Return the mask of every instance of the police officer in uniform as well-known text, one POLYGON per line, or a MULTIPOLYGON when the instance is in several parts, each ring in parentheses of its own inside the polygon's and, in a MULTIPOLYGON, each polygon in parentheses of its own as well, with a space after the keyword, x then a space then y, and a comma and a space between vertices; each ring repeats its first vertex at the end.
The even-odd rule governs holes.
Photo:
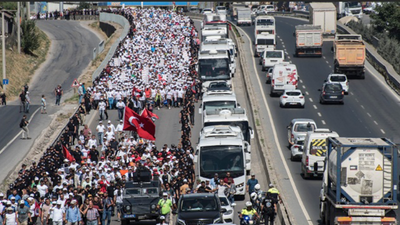
POLYGON ((273 225, 276 212, 276 203, 272 197, 267 194, 267 195, 263 200, 261 204, 261 210, 263 214, 264 222, 265 220, 265 225, 273 225))

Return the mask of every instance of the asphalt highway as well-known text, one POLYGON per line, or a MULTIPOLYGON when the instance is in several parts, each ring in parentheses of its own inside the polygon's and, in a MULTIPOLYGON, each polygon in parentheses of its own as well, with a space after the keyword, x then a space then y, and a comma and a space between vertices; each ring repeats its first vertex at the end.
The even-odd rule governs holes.
MULTIPOLYGON (((321 179, 305 180, 300 176, 300 162, 290 162, 290 150, 288 146, 286 127, 293 118, 310 118, 316 121, 318 127, 327 128, 337 132, 342 137, 387 137, 395 142, 399 142, 400 120, 397 119, 400 112, 399 97, 394 96, 392 91, 378 78, 372 74, 370 69, 366 71, 366 80, 350 80, 349 95, 345 96, 343 105, 320 105, 319 100, 319 90, 327 77, 333 70, 333 55, 331 51, 332 42, 324 42, 322 58, 297 58, 293 56, 295 48, 295 39, 293 35, 295 25, 307 23, 308 22, 290 18, 276 17, 277 49, 284 50, 288 53, 286 60, 296 64, 300 78, 299 88, 305 93, 306 100, 305 109, 283 109, 279 107, 279 97, 269 97, 270 85, 265 84, 266 77, 258 63, 259 58, 254 58, 257 70, 255 76, 259 76, 263 92, 256 95, 259 101, 263 101, 261 94, 265 94, 272 115, 279 140, 275 140, 280 146, 294 182, 303 202, 313 224, 319 224, 319 194, 321 186, 321 179)), ((254 41, 254 26, 248 27, 239 27, 254 41)), ((252 68, 252 59, 247 59, 248 66, 252 68)), ((252 85, 259 85, 256 80, 252 78, 252 85)), ((248 38, 244 34, 241 38, 248 38)), ((262 110, 267 110, 260 106, 262 110)))

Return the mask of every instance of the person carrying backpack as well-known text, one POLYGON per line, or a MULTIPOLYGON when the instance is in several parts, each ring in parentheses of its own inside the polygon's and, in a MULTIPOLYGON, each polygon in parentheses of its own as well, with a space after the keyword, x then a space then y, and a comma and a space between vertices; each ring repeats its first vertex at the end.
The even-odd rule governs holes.
POLYGON ((276 204, 274 200, 271 196, 267 195, 266 195, 261 204, 261 209, 265 223, 265 225, 273 225, 274 223, 275 216, 276 212, 276 204))
POLYGON ((23 130, 22 134, 22 138, 20 139, 27 139, 31 139, 31 137, 29 137, 29 133, 28 124, 29 123, 26 117, 26 115, 23 115, 22 119, 19 126, 21 126, 19 127, 23 130), (25 134, 26 134, 26 138, 25 138, 25 134))

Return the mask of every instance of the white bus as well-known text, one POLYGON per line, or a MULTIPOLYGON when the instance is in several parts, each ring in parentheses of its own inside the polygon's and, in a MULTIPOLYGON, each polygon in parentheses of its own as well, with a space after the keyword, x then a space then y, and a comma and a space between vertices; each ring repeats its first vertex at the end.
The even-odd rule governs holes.
POLYGON ((254 35, 256 38, 257 34, 265 33, 274 34, 275 34, 276 29, 275 18, 272 16, 257 16, 255 19, 255 28, 254 35))
POLYGON ((246 152, 250 153, 250 145, 245 141, 243 139, 241 131, 239 127, 225 126, 212 126, 210 127, 204 127, 201 133, 195 154, 194 162, 196 163, 196 174, 200 180, 209 180, 213 178, 216 173, 221 177, 225 177, 227 172, 230 173, 236 186, 236 195, 240 196, 244 199, 246 191, 246 152))

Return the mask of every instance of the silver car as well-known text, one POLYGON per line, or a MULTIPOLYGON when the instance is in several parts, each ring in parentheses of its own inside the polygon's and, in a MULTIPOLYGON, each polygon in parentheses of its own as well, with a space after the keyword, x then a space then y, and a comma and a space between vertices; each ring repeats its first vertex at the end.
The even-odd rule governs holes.
POLYGON ((314 131, 317 127, 317 126, 314 120, 310 119, 302 118, 295 118, 297 119, 293 119, 287 128, 288 130, 288 137, 289 147, 291 147, 300 136, 301 136, 305 137, 308 131, 314 131))
POLYGON ((295 142, 291 147, 291 161, 300 161, 302 157, 304 145, 305 136, 299 136, 295 141, 295 142))

